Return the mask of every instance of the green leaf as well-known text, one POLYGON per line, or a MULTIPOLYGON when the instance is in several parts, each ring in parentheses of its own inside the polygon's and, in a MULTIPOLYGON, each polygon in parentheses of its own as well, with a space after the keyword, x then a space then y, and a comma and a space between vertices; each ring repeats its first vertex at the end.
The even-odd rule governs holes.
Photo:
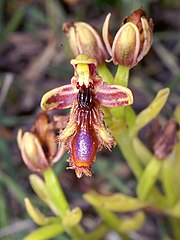
POLYGON ((136 119, 136 121, 135 126, 130 129, 130 134, 133 136, 135 136, 139 131, 140 130, 150 122, 157 116, 164 106, 166 104, 169 94, 170 91, 169 88, 166 88, 159 91, 154 99, 147 108, 140 112, 136 119))
POLYGON ((152 159, 153 155, 150 151, 142 142, 138 137, 134 137, 133 140, 133 145, 134 151, 135 151, 138 158, 143 164, 144 165, 146 166, 150 161, 152 159))
POLYGON ((139 199, 143 201, 147 200, 147 199, 151 193, 151 191, 157 179, 158 179, 160 170, 162 166, 162 161, 156 158, 153 158, 146 167, 142 174, 142 175, 139 180, 137 187, 137 194, 139 199))
POLYGON ((58 215, 58 210, 52 200, 49 194, 48 189, 43 180, 39 176, 35 174, 31 174, 29 178, 31 185, 34 191, 41 200, 51 209, 54 214, 58 215))
POLYGON ((177 193, 175 177, 175 168, 174 159, 171 159, 170 157, 168 158, 163 160, 162 168, 160 173, 161 179, 162 184, 164 192, 166 196, 166 200, 168 205, 170 206, 174 205, 174 204, 177 199, 177 193))
POLYGON ((81 220, 82 216, 82 212, 80 208, 77 207, 72 210, 67 212, 63 219, 63 225, 65 226, 72 227, 78 224, 79 224, 79 223, 81 220))
POLYGON ((1 171, 0 172, 0 182, 2 182, 5 187, 15 196, 18 201, 22 204, 26 195, 26 194, 23 190, 16 182, 16 181, 1 171))
POLYGON ((126 130, 119 134, 118 131, 112 133, 115 138, 122 153, 127 162, 133 173, 136 177, 138 179, 139 179, 143 171, 143 169, 139 160, 133 147, 133 139, 129 136, 129 132, 126 130))
POLYGON ((35 208, 28 198, 26 198, 24 199, 26 210, 31 218, 32 218, 35 223, 39 225, 44 225, 48 223, 48 222, 45 215, 42 214, 39 210, 40 209, 35 208))
POLYGON ((41 227, 42 228, 39 228, 32 233, 31 233, 22 240, 43 240, 52 238, 59 235, 60 234, 64 232, 64 231, 63 227, 59 224, 55 223, 56 224, 53 224, 41 227))
POLYGON ((7 208, 5 194, 5 192, 1 185, 0 186, 0 226, 3 227, 8 225, 9 223, 9 218, 7 208))
POLYGON ((106 209, 111 211, 120 212, 127 212, 132 211, 143 208, 146 204, 136 198, 131 197, 120 193, 116 193, 110 196, 104 196, 99 194, 95 192, 90 192, 85 194, 84 193, 83 197, 86 201, 92 205, 97 208, 106 209))
POLYGON ((17 8, 16 12, 15 10, 12 16, 4 29, 1 33, 0 36, 0 41, 1 43, 5 41, 9 34, 15 30, 16 30, 22 19, 24 15, 24 12, 22 8, 17 8))
POLYGON ((145 214, 141 211, 138 212, 131 217, 123 219, 123 220, 120 225, 119 227, 119 231, 123 233, 128 233, 134 231, 140 230, 143 225, 145 222, 145 214))

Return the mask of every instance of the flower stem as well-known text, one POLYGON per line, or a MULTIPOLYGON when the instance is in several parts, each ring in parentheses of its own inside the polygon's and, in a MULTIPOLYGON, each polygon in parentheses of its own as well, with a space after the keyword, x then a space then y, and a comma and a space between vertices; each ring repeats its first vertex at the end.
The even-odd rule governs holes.
MULTIPOLYGON (((60 185, 60 183, 52 168, 50 167, 43 171, 45 181, 46 187, 47 185, 48 190, 53 202, 54 203, 61 218, 63 220, 67 212, 70 208, 69 204, 60 185)), ((76 225, 71 227, 69 226, 64 226, 65 230, 72 238, 73 239, 79 240, 83 239, 84 232, 81 226, 80 225, 76 225)))
POLYGON ((120 147, 121 150, 123 155, 127 161, 132 171, 136 177, 138 179, 139 179, 141 175, 143 170, 138 158, 134 150, 132 140, 129 135, 127 129, 124 130, 124 131, 117 135, 118 134, 113 134, 114 138, 115 137, 119 147, 120 147))
POLYGON ((104 82, 111 84, 112 84, 114 80, 113 81, 113 77, 111 73, 105 63, 100 65, 99 65, 97 69, 98 73, 102 78, 104 82))
POLYGON ((63 191, 58 180, 56 175, 51 167, 49 167, 43 171, 45 182, 48 189, 50 195, 58 211, 60 217, 61 215, 62 219, 64 215, 65 216, 66 211, 69 210, 69 205, 67 201, 63 191))
POLYGON ((117 70, 114 80, 114 84, 115 84, 127 87, 128 85, 129 75, 129 71, 130 69, 128 67, 120 65, 119 64, 117 70))
MULTIPOLYGON (((114 84, 116 85, 120 85, 126 87, 128 86, 129 74, 129 68, 124 66, 118 65, 117 71, 114 79, 114 84)), ((125 118, 125 111, 126 107, 115 107, 111 109, 111 112, 114 118, 118 119, 121 118, 125 118)))

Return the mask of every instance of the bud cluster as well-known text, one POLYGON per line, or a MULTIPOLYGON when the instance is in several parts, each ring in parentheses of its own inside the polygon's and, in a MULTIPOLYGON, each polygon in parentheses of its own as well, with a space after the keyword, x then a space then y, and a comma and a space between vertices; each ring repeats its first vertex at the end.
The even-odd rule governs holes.
POLYGON ((97 59, 98 64, 103 64, 107 58, 106 48, 112 59, 114 64, 117 64, 129 67, 130 68, 134 67, 148 52, 152 44, 152 40, 153 36, 152 32, 153 30, 153 22, 151 18, 148 22, 144 10, 141 8, 132 12, 132 14, 124 19, 121 26, 113 39, 108 30, 109 26, 109 22, 111 14, 108 14, 103 25, 102 32, 103 42, 98 33, 93 27, 86 23, 82 22, 67 22, 63 24, 63 30, 67 36, 69 41, 70 47, 74 55, 76 56, 79 54, 84 53, 93 58, 97 59), (111 41, 109 39, 112 39, 112 44, 111 41))

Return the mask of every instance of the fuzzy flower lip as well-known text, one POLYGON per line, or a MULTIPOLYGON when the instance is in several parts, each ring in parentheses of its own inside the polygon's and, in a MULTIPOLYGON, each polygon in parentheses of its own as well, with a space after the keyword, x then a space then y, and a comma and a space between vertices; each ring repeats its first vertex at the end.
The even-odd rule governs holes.
POLYGON ((48 92, 42 97, 41 104, 42 109, 46 111, 50 110, 54 110, 67 108, 71 108, 69 115, 69 120, 66 126, 60 134, 57 140, 60 146, 64 146, 70 151, 70 156, 68 160, 70 166, 66 169, 71 169, 75 170, 76 175, 79 179, 82 175, 91 176, 92 174, 91 169, 91 165, 96 159, 96 153, 101 150, 103 146, 109 149, 116 144, 110 132, 105 125, 103 119, 103 114, 100 108, 101 105, 108 107, 126 106, 133 103, 133 96, 131 90, 125 87, 117 85, 111 85, 104 83, 100 76, 96 75, 96 70, 97 64, 96 60, 91 58, 84 54, 80 54, 74 59, 70 61, 74 68, 74 75, 71 79, 71 84, 65 85, 54 89, 48 92))
POLYGON ((131 68, 137 64, 148 52, 152 44, 153 38, 153 33, 152 35, 153 27, 153 23, 151 18, 148 22, 144 10, 141 8, 132 12, 130 16, 125 18, 122 25, 115 35, 112 45, 109 40, 109 23, 111 15, 110 12, 107 16, 104 23, 102 31, 103 39, 106 46, 107 50, 112 58, 114 64, 118 64, 126 66, 131 68))

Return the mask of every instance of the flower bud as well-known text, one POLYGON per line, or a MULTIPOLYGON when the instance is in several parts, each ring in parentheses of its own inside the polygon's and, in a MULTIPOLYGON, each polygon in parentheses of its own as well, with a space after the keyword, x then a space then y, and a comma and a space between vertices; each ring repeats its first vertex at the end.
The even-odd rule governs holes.
POLYGON ((41 146, 40 142, 36 136, 30 132, 26 132, 23 134, 22 135, 22 130, 19 130, 18 135, 18 143, 21 151, 22 157, 25 163, 30 170, 34 172, 38 172, 42 169, 47 168, 49 165, 48 161, 45 155, 41 146))
POLYGON ((176 122, 172 119, 171 119, 169 120, 168 120, 162 131, 159 133, 154 142, 153 147, 154 154, 160 159, 162 160, 166 158, 173 150, 174 147, 178 140, 177 135, 177 126, 176 122))
POLYGON ((104 63, 107 57, 105 48, 101 39, 99 35, 95 29, 88 24, 83 22, 65 22, 63 25, 63 30, 68 38, 70 46, 71 49, 74 55, 76 56, 82 53, 87 54, 88 56, 97 60, 98 64, 100 64, 104 63))
POLYGON ((148 23, 144 10, 141 8, 134 11, 130 16, 125 18, 122 25, 116 34, 113 41, 112 46, 109 41, 109 37, 108 28, 109 24, 110 14, 108 14, 104 23, 103 28, 103 39, 105 43, 107 49, 109 53, 112 57, 114 64, 122 65, 131 68, 137 64, 148 52, 152 44, 152 39, 153 35, 152 33, 153 27, 153 23, 151 18, 148 23))
POLYGON ((57 143, 55 142, 55 138, 54 127, 53 123, 50 123, 48 117, 46 113, 41 113, 36 119, 36 120, 31 130, 27 132, 23 133, 22 130, 19 130, 17 138, 18 144, 19 147, 22 155, 22 157, 25 163, 30 170, 34 172, 39 172, 44 169, 48 167, 59 160, 62 155, 63 155, 65 150, 63 146, 58 149, 57 143))

